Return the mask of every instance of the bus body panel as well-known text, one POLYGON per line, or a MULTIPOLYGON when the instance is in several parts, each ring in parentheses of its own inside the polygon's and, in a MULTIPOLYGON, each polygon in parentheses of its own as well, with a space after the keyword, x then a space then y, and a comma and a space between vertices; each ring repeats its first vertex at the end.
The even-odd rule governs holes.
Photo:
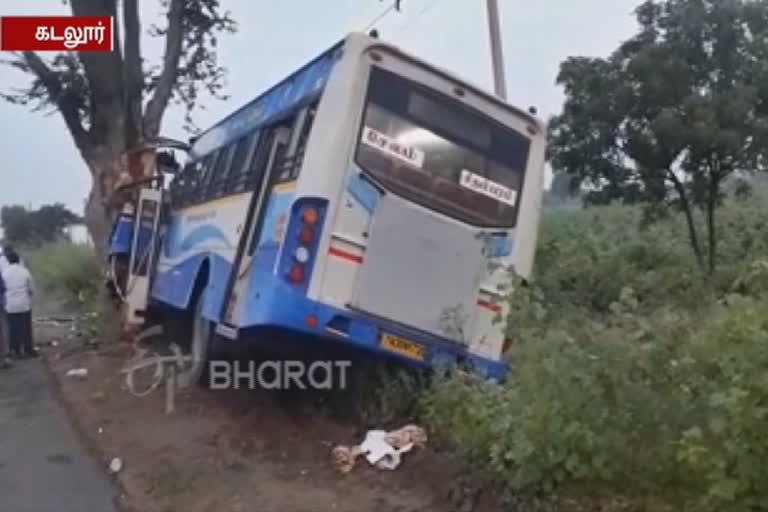
POLYGON ((321 94, 341 55, 342 44, 338 44, 325 52, 299 70, 235 112, 197 138, 191 149, 190 156, 192 160, 202 157, 258 128, 267 124, 310 99, 321 94))
MULTIPOLYGON (((225 300, 225 286, 230 276, 244 216, 251 198, 251 193, 240 195, 238 200, 230 196, 173 212, 168 222, 169 228, 158 265, 158 273, 152 289, 152 298, 180 309, 188 309, 193 288, 201 269, 206 261, 210 272, 206 290, 205 316, 213 321, 219 321, 221 309, 225 300), (198 227, 195 234, 187 233, 190 215, 195 216, 197 211, 202 210, 210 214, 227 204, 231 207, 223 231, 219 225, 221 218, 198 227), (210 246, 211 239, 225 240, 224 247, 210 246), (232 233, 233 220, 235 220, 236 232, 232 233)), ((190 154, 190 161, 198 160, 215 150, 265 125, 311 98, 321 94, 339 56, 340 44, 327 51, 298 71, 202 134, 193 144, 190 154)), ((278 213, 268 214, 263 235, 272 231, 271 223, 276 222, 278 213)), ((268 208, 274 208, 271 197, 268 208)))
POLYGON ((224 286, 230 274, 243 223, 243 214, 251 200, 253 193, 248 192, 227 197, 176 211, 171 214, 168 221, 151 296, 156 300, 184 310, 190 306, 191 296, 201 270, 207 265, 208 277, 206 284, 204 313, 210 320, 216 320, 225 294, 224 286))
MULTIPOLYGON (((332 204, 331 230, 325 234, 321 249, 324 259, 319 260, 314 270, 309 297, 337 307, 347 308, 353 299, 370 234, 371 224, 381 195, 370 183, 360 177, 362 172, 353 160, 357 139, 348 136, 334 146, 333 154, 345 157, 325 159, 324 165, 309 176, 300 178, 298 190, 310 193, 320 189, 331 198, 338 197, 332 204), (335 166, 341 166, 346 171, 340 175, 335 166)), ((506 236, 493 239, 489 262, 503 269, 485 276, 473 301, 474 307, 465 313, 470 317, 463 326, 471 350, 498 359, 505 336, 494 320, 506 311, 497 287, 509 278, 503 270, 512 265, 523 278, 530 276, 534 255, 541 193, 543 189, 543 158, 544 128, 533 119, 509 107, 490 102, 487 95, 466 91, 461 100, 464 104, 494 118, 521 133, 536 131, 537 137, 531 137, 530 160, 523 186, 517 224, 513 229, 506 230, 506 236)), ((396 51, 365 38, 348 40, 345 50, 345 65, 339 65, 329 84, 336 80, 339 88, 329 87, 323 100, 334 112, 334 129, 343 133, 357 133, 363 114, 361 107, 366 94, 368 70, 372 64, 368 56, 371 47, 392 58, 381 59, 376 65, 392 70, 447 96, 452 96, 457 82, 442 76, 437 76, 430 70, 399 59, 396 51)), ((319 115, 316 127, 322 126, 323 121, 319 115)), ((328 132, 329 144, 335 135, 328 132)), ((458 226, 462 223, 449 219, 458 226)))
MULTIPOLYGON (((506 268, 512 266, 519 275, 529 277, 533 265, 543 186, 545 128, 538 120, 442 71, 426 65, 364 35, 352 35, 206 132, 194 144, 190 158, 198 160, 242 136, 319 99, 297 180, 275 186, 265 204, 264 220, 253 246, 245 292, 232 301, 240 312, 236 326, 242 333, 259 326, 278 326, 345 341, 431 368, 468 364, 495 378, 503 375, 506 366, 501 357, 504 333, 494 320, 508 312, 498 287, 509 279, 504 270, 490 271, 490 264, 506 268), (385 69, 453 100, 530 139, 528 163, 519 194, 516 225, 502 229, 479 228, 406 199, 373 185, 357 162, 356 157, 372 66, 385 69), (295 233, 286 230, 298 221, 298 205, 309 198, 322 202, 323 218, 306 281, 300 288, 289 282, 284 273, 295 233), (464 240, 453 261, 455 272, 444 267, 419 285, 419 271, 441 253, 425 249, 430 228, 444 233, 438 243, 451 248, 451 240, 464 240), (393 334, 422 345, 426 351, 416 359, 381 348, 384 334, 393 334), (439 325, 441 313, 460 305, 460 334, 448 332, 439 325), (398 217, 404 223, 416 219, 401 251, 392 222, 398 217), (418 286, 431 287, 435 301, 427 311, 417 311, 431 295, 418 286), (452 279, 465 270, 469 276, 454 283, 442 283, 440 274, 452 279), (385 251, 402 266, 387 269, 385 251), (409 251, 415 255, 407 272, 403 271, 409 251), (390 222, 376 234, 376 222, 390 222), (478 260, 477 252, 482 252, 487 261, 478 260), (401 283, 401 295, 393 283, 401 283)), ((193 288, 203 268, 207 268, 204 315, 214 322, 220 322, 245 215, 251 201, 251 192, 174 211, 170 217, 152 292, 153 299, 183 309, 189 308, 193 288)))

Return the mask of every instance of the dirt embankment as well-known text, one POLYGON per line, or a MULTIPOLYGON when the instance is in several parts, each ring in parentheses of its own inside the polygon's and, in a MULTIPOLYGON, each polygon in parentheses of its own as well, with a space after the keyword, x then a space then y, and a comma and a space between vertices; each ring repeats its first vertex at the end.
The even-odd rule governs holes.
POLYGON ((427 450, 408 453, 399 469, 389 472, 373 469, 361 458, 349 476, 339 475, 331 465, 330 451, 335 444, 357 444, 365 431, 353 422, 341 422, 307 402, 293 397, 289 400, 278 392, 236 390, 216 391, 199 388, 182 391, 177 397, 175 414, 165 415, 162 388, 141 399, 128 393, 120 370, 131 353, 126 344, 87 349, 75 340, 67 341, 56 328, 38 329, 38 341, 42 344, 58 337, 57 347, 47 346, 43 354, 61 396, 80 432, 106 467, 113 456, 122 458, 123 468, 116 478, 125 495, 120 501, 126 510, 146 512, 195 512, 244 511, 315 512, 334 511, 429 512, 498 510, 496 506, 484 505, 466 497, 456 482, 461 472, 446 456, 427 450), (88 368, 86 380, 64 376, 72 368, 88 368))

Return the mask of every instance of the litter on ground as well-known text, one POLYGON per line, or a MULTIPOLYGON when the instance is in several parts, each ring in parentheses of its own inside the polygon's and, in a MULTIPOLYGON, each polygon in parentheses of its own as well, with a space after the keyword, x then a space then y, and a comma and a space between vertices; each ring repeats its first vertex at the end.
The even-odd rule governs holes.
POLYGON ((80 368, 76 369, 72 369, 68 371, 67 370, 66 376, 69 377, 74 377, 82 379, 86 378, 88 375, 88 370, 85 368, 80 368))
POLYGON ((408 425, 397 430, 389 432, 381 430, 374 430, 368 431, 364 440, 360 445, 351 446, 338 445, 332 451, 333 464, 340 473, 347 474, 352 470, 358 457, 362 454, 370 464, 379 469, 394 470, 400 465, 403 454, 415 447, 424 447, 427 441, 427 435, 424 429, 415 425, 408 425))
POLYGON ((119 472, 122 468, 123 464, 121 459, 119 458, 113 458, 111 462, 110 461, 109 469, 111 473, 115 474, 119 472))

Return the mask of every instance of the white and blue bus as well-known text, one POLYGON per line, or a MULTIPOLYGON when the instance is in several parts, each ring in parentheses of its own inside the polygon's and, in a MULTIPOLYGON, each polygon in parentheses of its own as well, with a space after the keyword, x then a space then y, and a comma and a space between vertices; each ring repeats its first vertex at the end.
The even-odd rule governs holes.
POLYGON ((110 258, 128 258, 128 319, 140 323, 148 311, 160 307, 185 314, 191 319, 186 350, 196 356, 184 378, 191 381, 202 375, 212 344, 233 342, 261 328, 275 328, 337 340, 427 368, 468 367, 490 378, 503 378, 507 370, 503 355, 510 345, 495 317, 506 312, 497 287, 508 279, 506 267, 526 278, 532 271, 542 199, 546 132, 544 124, 532 115, 380 40, 354 33, 192 141, 187 162, 167 186, 144 185, 134 209, 123 214, 113 230, 110 258))

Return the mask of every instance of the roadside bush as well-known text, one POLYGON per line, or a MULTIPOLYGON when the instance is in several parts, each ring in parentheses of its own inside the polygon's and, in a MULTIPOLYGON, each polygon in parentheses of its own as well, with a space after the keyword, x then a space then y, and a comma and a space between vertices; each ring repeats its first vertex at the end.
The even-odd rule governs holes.
POLYGON ((88 342, 97 342, 116 339, 120 331, 120 322, 118 315, 103 286, 101 268, 91 247, 65 242, 56 242, 25 252, 25 258, 38 285, 50 293, 58 295, 65 300, 78 305, 82 314, 78 321, 78 327, 88 342))
POLYGON ((768 200, 760 193, 745 201, 727 203, 720 217, 719 273, 710 277, 695 266, 681 219, 673 218, 643 226, 641 211, 627 207, 608 207, 580 211, 548 212, 543 223, 535 278, 526 288, 512 282, 506 330, 515 343, 509 357, 513 370, 503 386, 454 378, 437 382, 421 399, 422 414, 435 434, 516 493, 574 497, 578 500, 615 500, 644 510, 768 510, 767 466, 768 454, 768 313, 768 200))
POLYGON ((762 484, 768 472, 762 461, 768 460, 768 379, 764 374, 768 363, 768 306, 751 298, 732 296, 728 305, 714 305, 697 315, 659 315, 643 340, 632 340, 618 318, 613 326, 601 325, 577 340, 564 331, 549 331, 542 337, 527 340, 517 345, 510 380, 502 386, 453 380, 438 383, 423 400, 425 415, 435 431, 516 491, 538 492, 577 486, 597 496, 619 495, 636 500, 659 500, 672 508, 688 507, 698 510, 748 510, 768 506, 768 490, 762 484))
POLYGON ((49 244, 25 253, 28 265, 37 283, 49 291, 63 294, 69 300, 82 302, 98 294, 101 286, 101 270, 95 255, 90 247, 66 242, 59 242, 49 244))

